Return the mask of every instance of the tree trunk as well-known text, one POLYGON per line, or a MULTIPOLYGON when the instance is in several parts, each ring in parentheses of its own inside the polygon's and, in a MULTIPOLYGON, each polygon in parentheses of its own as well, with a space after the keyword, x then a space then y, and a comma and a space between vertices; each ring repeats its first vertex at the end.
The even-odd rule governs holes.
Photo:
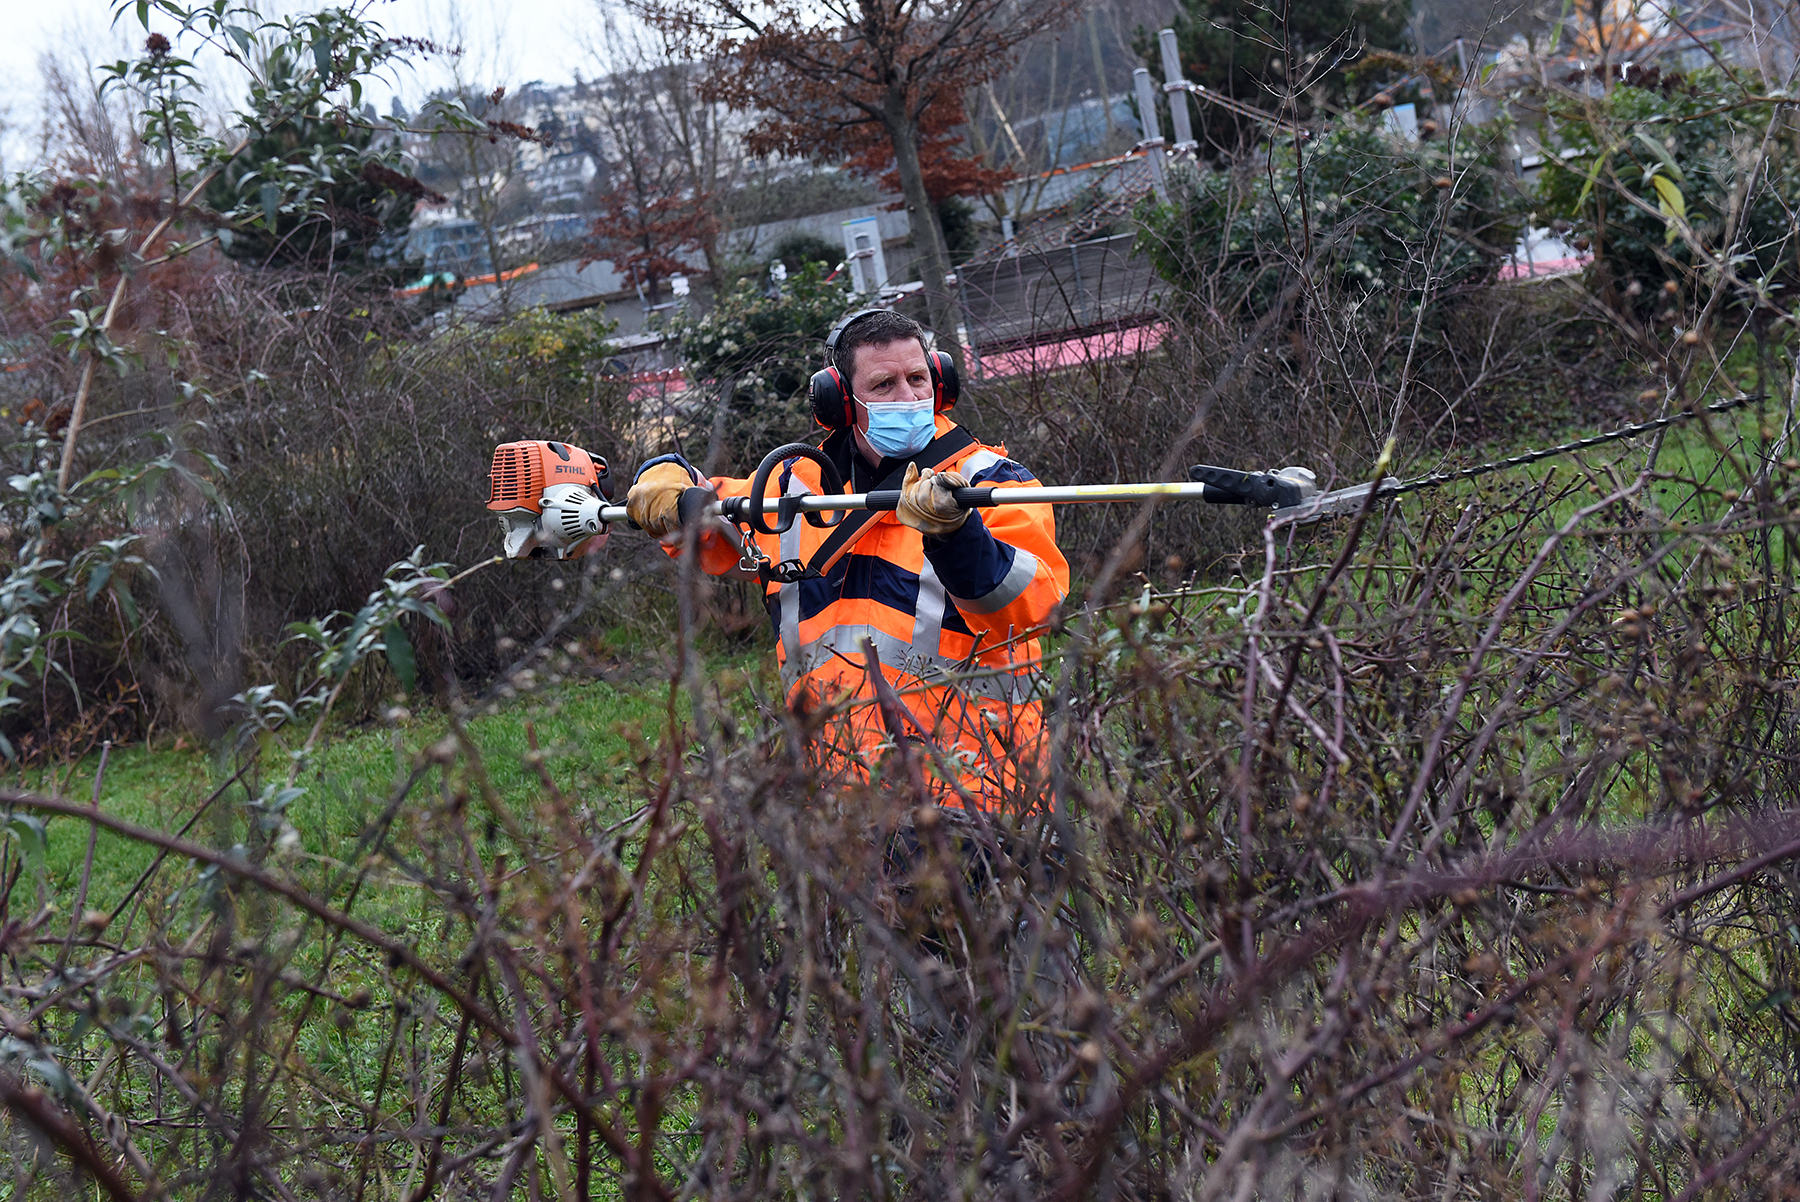
POLYGON ((926 191, 918 152, 916 123, 908 112, 904 94, 896 89, 887 95, 883 116, 892 143, 896 166, 920 264, 928 324, 938 336, 938 348, 950 352, 959 374, 965 374, 963 349, 956 334, 962 320, 954 289, 944 284, 951 267, 947 246, 935 206, 926 191))

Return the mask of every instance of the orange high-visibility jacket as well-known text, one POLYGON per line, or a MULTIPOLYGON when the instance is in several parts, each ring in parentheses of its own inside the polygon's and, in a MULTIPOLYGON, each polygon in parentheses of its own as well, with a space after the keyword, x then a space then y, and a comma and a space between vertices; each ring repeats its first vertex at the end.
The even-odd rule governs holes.
MULTIPOLYGON (((1057 545, 1051 505, 1030 504, 972 510, 962 527, 943 540, 930 539, 883 512, 824 577, 788 584, 768 583, 766 597, 789 705, 801 711, 849 701, 843 720, 827 725, 821 754, 842 759, 864 776, 894 743, 879 712, 864 645, 872 641, 883 673, 908 710, 905 736, 934 747, 940 774, 953 773, 979 806, 991 809, 1039 765, 1044 736, 1039 630, 1069 589, 1069 567, 1057 545)), ((971 486, 1023 487, 1039 482, 1000 448, 974 443, 944 468, 965 474, 971 486)), ((784 534, 753 536, 770 561, 808 560, 831 533, 797 517, 784 534)), ((845 470, 853 491, 865 491, 903 460, 871 468, 853 450, 849 432, 839 432, 821 448, 845 470)), ((818 466, 796 458, 771 475, 769 495, 807 495, 822 491, 818 466)), ((739 553, 720 530, 703 531, 698 548, 703 570, 720 576, 739 566, 739 553)), ((709 482, 720 497, 748 495, 750 480, 718 476, 709 482)), ((939 414, 937 435, 953 430, 954 422, 939 414)), ((680 458, 666 455, 639 468, 645 468, 680 458)), ((679 535, 665 549, 679 555, 679 535)))

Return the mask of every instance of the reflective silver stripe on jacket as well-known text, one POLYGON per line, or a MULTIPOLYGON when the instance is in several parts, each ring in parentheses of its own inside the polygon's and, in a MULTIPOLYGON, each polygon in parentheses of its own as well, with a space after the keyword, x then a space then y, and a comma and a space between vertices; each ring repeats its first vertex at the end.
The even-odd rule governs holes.
POLYGON ((1036 577, 1041 562, 1034 555, 1022 549, 1014 548, 1015 557, 1011 568, 996 587, 982 597, 971 599, 953 598, 960 609, 968 613, 982 615, 997 612, 1020 597, 1036 577))
POLYGON ((928 558, 923 558, 919 578, 918 593, 911 647, 916 651, 934 656, 941 648, 942 624, 947 601, 947 595, 928 558))
MULTIPOLYGON (((832 657, 843 656, 860 669, 865 659, 864 640, 872 640, 884 669, 913 675, 934 686, 955 688, 970 697, 1019 705, 1041 695, 1039 674, 1033 664, 1010 668, 990 668, 940 656, 943 617, 950 600, 928 559, 922 563, 912 639, 905 643, 873 625, 836 625, 809 644, 799 643, 800 610, 799 584, 782 585, 777 595, 780 639, 784 654, 782 676, 787 692, 832 657)), ((1014 567, 995 590, 976 603, 957 603, 975 613, 992 612, 1015 600, 1034 579, 1039 561, 1026 551, 1016 551, 1014 567), (1023 581, 1012 587, 1022 560, 1026 566, 1023 581), (991 609, 975 608, 992 600, 991 609)), ((780 558, 785 561, 801 556, 801 518, 780 537, 780 558)), ((801 496, 813 493, 796 471, 785 489, 788 495, 801 496)), ((970 463, 985 455, 984 466, 1001 458, 984 449, 964 461, 970 463)))
POLYGON ((971 481, 982 471, 1003 461, 1003 457, 988 448, 980 448, 964 458, 947 470, 958 472, 971 481))
POLYGON ((841 657, 858 670, 865 664, 864 641, 872 641, 884 671, 916 676, 928 685, 953 688, 970 697, 1018 705, 1043 695, 1039 674, 1034 664, 1022 664, 1014 668, 992 668, 922 653, 916 647, 870 625, 844 624, 831 627, 820 637, 786 658, 781 675, 790 694, 801 679, 833 658, 841 657))

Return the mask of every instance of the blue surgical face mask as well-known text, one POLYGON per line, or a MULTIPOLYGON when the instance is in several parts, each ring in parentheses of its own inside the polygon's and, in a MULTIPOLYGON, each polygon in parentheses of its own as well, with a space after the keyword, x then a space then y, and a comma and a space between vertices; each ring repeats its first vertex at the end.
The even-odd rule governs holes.
POLYGON ((866 404, 868 424, 865 436, 871 448, 884 457, 899 458, 914 455, 930 443, 935 434, 934 400, 928 397, 923 399, 866 404))

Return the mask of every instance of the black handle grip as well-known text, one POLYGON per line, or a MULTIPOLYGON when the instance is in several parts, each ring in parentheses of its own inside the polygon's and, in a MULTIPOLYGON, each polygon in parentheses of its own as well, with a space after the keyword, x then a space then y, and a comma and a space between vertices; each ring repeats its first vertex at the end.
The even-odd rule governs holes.
POLYGON ((708 506, 716 499, 711 488, 696 486, 684 490, 678 500, 677 514, 679 522, 684 527, 702 519, 708 506))
POLYGON ((1269 472, 1250 473, 1207 465, 1195 465, 1190 468, 1190 478, 1204 484, 1203 500, 1210 503, 1232 505, 1250 505, 1272 508, 1290 507, 1299 504, 1303 498, 1298 484, 1269 472))
MULTIPOLYGON (((998 502, 994 499, 995 488, 991 486, 958 488, 951 490, 954 500, 963 509, 994 507, 998 502)), ((882 490, 866 493, 866 509, 878 511, 891 511, 896 509, 901 495, 901 490, 882 490)))

